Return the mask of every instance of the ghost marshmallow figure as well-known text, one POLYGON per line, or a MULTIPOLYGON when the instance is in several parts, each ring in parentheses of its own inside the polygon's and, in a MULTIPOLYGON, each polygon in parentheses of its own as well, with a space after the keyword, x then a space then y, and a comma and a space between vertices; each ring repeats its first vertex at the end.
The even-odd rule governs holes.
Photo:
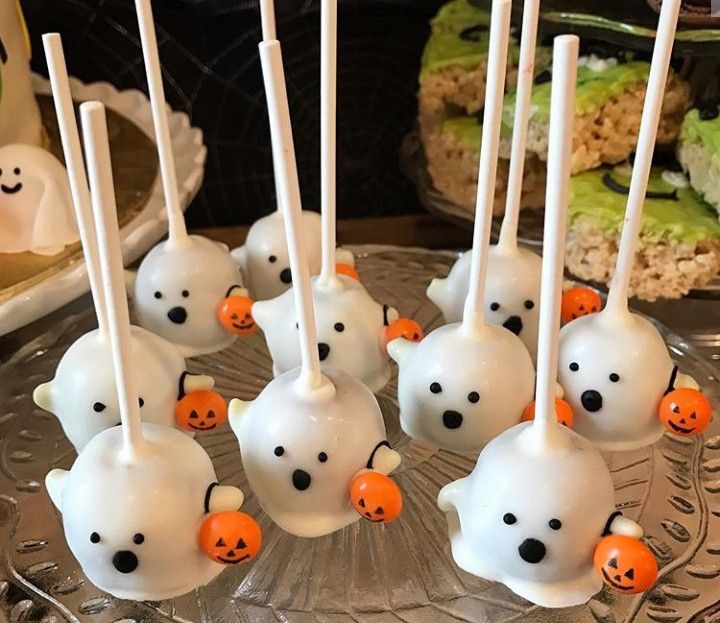
MULTIPOLYGON (((642 532, 639 526, 615 513, 613 481, 602 457, 586 439, 556 421, 554 397, 568 187, 575 77, 578 48, 578 37, 564 36, 555 38, 548 171, 548 186, 540 308, 536 416, 534 421, 518 424, 501 434, 483 449, 471 474, 441 488, 437 503, 447 517, 452 556, 459 567, 474 575, 502 583, 522 597, 540 606, 558 608, 584 603, 602 589, 603 577, 594 565, 595 551, 604 535, 615 531, 638 539, 642 532)), ((500 12, 509 21, 510 0, 497 0, 493 5, 491 33, 500 12)))
POLYGON ((28 251, 40 255, 54 255, 62 251, 64 247, 78 241, 78 232, 73 216, 72 199, 66 169, 56 157, 40 147, 26 144, 10 144, 0 147, 0 247, 0 253, 16 253, 28 251))
MULTIPOLYGON (((279 41, 265 39, 259 46, 268 105, 273 149, 277 156, 276 167, 294 284, 289 296, 294 296, 298 327, 287 339, 300 342, 300 366, 282 373, 267 385, 256 399, 249 403, 233 400, 230 405, 230 423, 239 443, 244 471, 262 507, 272 520, 289 533, 304 537, 315 537, 335 532, 362 517, 351 501, 351 486, 370 469, 383 481, 400 464, 400 455, 388 446, 382 414, 373 393, 358 380, 343 372, 331 370, 321 372, 309 275, 300 223, 301 203, 279 41)), ((384 508, 378 507, 364 517, 382 522, 384 508)), ((267 16, 269 2, 260 3, 263 15, 267 16)))
POLYGON ((241 285, 240 271, 225 245, 197 235, 188 235, 180 203, 154 24, 150 4, 147 0, 135 0, 159 154, 161 175, 167 208, 169 236, 149 252, 140 266, 131 291, 140 325, 170 341, 187 357, 219 351, 231 345, 238 335, 225 327, 218 317, 218 308, 228 296, 244 296, 248 293, 241 285))

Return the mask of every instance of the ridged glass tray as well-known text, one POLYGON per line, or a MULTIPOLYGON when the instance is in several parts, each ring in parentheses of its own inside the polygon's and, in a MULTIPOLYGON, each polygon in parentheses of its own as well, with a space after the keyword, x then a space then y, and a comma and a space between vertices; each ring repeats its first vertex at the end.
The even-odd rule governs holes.
MULTIPOLYGON (((253 564, 228 568, 213 583, 181 598, 157 603, 132 603, 110 598, 88 582, 66 546, 59 517, 44 490, 44 476, 52 466, 70 467, 75 455, 54 417, 36 408, 30 399, 33 387, 50 378, 61 355, 73 340, 96 324, 88 302, 88 309, 59 321, 48 322, 47 329, 0 368, 0 621, 78 621, 99 623, 141 621, 344 623, 418 623, 523 621, 565 623, 641 621, 717 620, 720 615, 720 431, 717 416, 704 438, 689 440, 666 437, 650 448, 635 452, 607 454, 621 510, 642 524, 661 566, 660 579, 650 592, 639 596, 620 596, 603 591, 586 605, 558 611, 539 609, 497 584, 480 580, 457 569, 450 555, 445 519, 434 503, 440 487, 472 470, 474 457, 418 446, 401 433, 398 426, 395 378, 379 396, 391 441, 405 459, 396 479, 406 495, 402 518, 387 527, 361 522, 329 536, 311 540, 292 537, 271 524, 248 489, 234 436, 228 428, 198 437, 213 459, 220 481, 241 486, 249 496, 243 509, 260 520, 264 533, 264 548, 253 564)), ((415 317, 427 330, 440 324, 439 312, 423 295, 430 278, 447 273, 455 254, 386 247, 357 247, 359 272, 376 300, 398 307, 403 315, 415 317)), ((221 353, 190 361, 190 370, 214 375, 225 397, 254 398, 271 377, 271 365, 261 336, 256 335, 221 353)), ((697 378, 716 406, 720 403, 717 371, 683 340, 660 327, 680 368, 697 378)))

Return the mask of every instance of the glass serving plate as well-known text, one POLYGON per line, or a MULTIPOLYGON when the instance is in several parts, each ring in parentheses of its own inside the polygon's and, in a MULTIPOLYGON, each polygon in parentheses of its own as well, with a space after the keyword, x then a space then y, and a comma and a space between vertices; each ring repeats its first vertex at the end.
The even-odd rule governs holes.
MULTIPOLYGON (((697 439, 664 438, 654 446, 639 451, 607 454, 621 510, 642 524, 661 566, 659 582, 645 595, 628 596, 602 591, 586 605, 554 611, 537 608, 496 583, 480 580, 457 569, 450 555, 445 519, 434 503, 440 486, 471 471, 475 457, 414 444, 398 428, 395 378, 379 396, 391 441, 405 459, 396 477, 406 497, 402 518, 386 527, 361 521, 332 535, 316 539, 299 539, 281 531, 263 514, 248 487, 235 439, 228 428, 197 437, 213 458, 220 482, 242 486, 248 497, 243 509, 260 520, 264 533, 264 547, 253 564, 228 568, 209 585, 178 599, 156 603, 134 603, 114 599, 88 583, 65 543, 60 520, 44 489, 44 475, 54 466, 69 468, 75 455, 54 417, 34 407, 30 396, 35 385, 51 378, 59 358, 75 338, 96 325, 89 304, 86 310, 55 323, 48 320, 47 331, 26 345, 0 368, 0 621, 78 621, 103 623, 141 621, 344 623, 504 622, 607 623, 651 620, 661 623, 720 616, 720 429, 717 417, 704 437, 697 439)), ((402 315, 415 317, 428 331, 441 323, 440 313, 424 296, 429 279, 446 274, 457 255, 453 253, 389 247, 355 247, 362 279, 377 300, 398 307, 402 315)), ((254 398, 271 377, 271 364, 261 335, 254 335, 223 352, 189 361, 191 371, 213 374, 224 397, 254 398)), ((717 370, 682 339, 658 325, 682 370, 695 376, 716 406, 720 403, 717 370)))

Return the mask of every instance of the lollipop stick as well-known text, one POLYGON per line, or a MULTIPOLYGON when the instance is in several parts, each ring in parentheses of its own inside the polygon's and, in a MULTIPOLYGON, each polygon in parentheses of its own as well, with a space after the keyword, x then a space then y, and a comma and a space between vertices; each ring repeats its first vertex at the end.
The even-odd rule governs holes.
POLYGON ((158 148, 161 175, 168 219, 169 240, 171 245, 182 244, 188 240, 184 218, 180 203, 174 158, 167 114, 167 106, 165 97, 155 28, 150 0, 135 0, 137 14, 151 105, 154 126, 158 148))
POLYGON ((262 37, 264 41, 271 41, 277 39, 275 14, 274 5, 274 0, 260 0, 262 37))
POLYGON ((528 127, 534 71, 539 9, 539 0, 525 0, 524 5, 516 95, 509 174, 505 210, 498 241, 498 247, 509 252, 517 247, 517 231, 521 200, 528 127))
POLYGON ((572 142, 579 39, 572 35, 562 35, 554 39, 549 136, 548 162, 539 317, 539 333, 536 386, 536 408, 535 425, 546 434, 556 423, 554 400, 557 371, 561 296, 562 290, 572 142))
POLYGON ((606 313, 612 316, 626 315, 628 311, 627 300, 630 280, 641 223, 642 215, 662 107, 681 0, 663 0, 659 20, 641 120, 637 145, 616 267, 609 292, 606 313))
POLYGON ((267 101, 271 133, 280 197, 279 203, 283 212, 292 275, 294 303, 297 312, 302 364, 300 382, 302 387, 313 389, 319 387, 322 381, 309 271, 304 238, 301 227, 301 201, 287 95, 285 83, 280 45, 278 41, 264 41, 259 44, 260 56, 267 101))
POLYGON ((511 4, 510 0, 493 0, 491 16, 489 46, 487 81, 478 180, 469 291, 465 304, 463 318, 463 328, 471 332, 476 332, 484 327, 483 303, 487 271, 487 262, 497 165, 500 130, 508 47, 511 4))
POLYGON ((131 458, 143 444, 140 410, 133 369, 130 324, 124 281, 119 232, 105 111, 104 106, 98 102, 86 102, 80 107, 85 149, 88 164, 90 184, 98 247, 108 314, 108 324, 119 403, 125 454, 131 458))
POLYGON ((60 35, 56 33, 43 34, 43 41, 65 161, 68 173, 74 208, 85 259, 86 266, 100 334, 107 337, 107 314, 103 290, 99 272, 100 268, 92 210, 91 200, 70 88, 64 54, 60 35))
POLYGON ((327 283, 336 277, 336 104, 337 62, 337 0, 321 0, 321 204, 322 226, 322 258, 321 281, 327 283))

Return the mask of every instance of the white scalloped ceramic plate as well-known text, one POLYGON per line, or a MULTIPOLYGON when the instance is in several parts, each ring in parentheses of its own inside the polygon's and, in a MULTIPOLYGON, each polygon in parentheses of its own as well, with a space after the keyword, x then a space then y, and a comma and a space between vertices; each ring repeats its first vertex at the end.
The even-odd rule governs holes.
MULTIPOLYGON (((69 303, 89 290, 85 265, 81 259, 77 261, 69 261, 65 267, 51 276, 18 291, 0 302, 0 336, 19 328, 69 303)), ((202 131, 190 125, 189 117, 185 113, 170 111, 170 128, 182 206, 186 208, 199 191, 203 178, 207 150, 203 143, 202 131)), ((73 99, 77 101, 98 100, 134 124, 154 141, 150 104, 146 96, 138 90, 128 90, 120 91, 110 84, 105 82, 86 84, 72 77, 70 81, 73 99)), ((123 258, 126 264, 138 258, 167 232, 167 224, 161 186, 158 175, 146 204, 121 230, 123 258)), ((50 82, 38 75, 33 75, 34 87, 37 94, 50 94, 50 82)))

